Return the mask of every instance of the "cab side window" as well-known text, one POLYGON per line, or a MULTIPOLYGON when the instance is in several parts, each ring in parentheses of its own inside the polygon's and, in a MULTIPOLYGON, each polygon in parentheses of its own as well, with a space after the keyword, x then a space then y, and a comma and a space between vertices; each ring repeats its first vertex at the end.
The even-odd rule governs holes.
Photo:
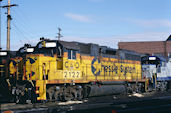
POLYGON ((74 50, 68 50, 68 59, 76 59, 76 51, 74 50))
POLYGON ((71 52, 73 51, 69 50, 68 51, 68 59, 72 59, 71 55, 72 53, 71 52))
POLYGON ((62 48, 63 47, 59 46, 57 48, 57 54, 60 59, 62 56, 62 48))
POLYGON ((76 59, 76 51, 74 50, 72 50, 72 59, 76 59))

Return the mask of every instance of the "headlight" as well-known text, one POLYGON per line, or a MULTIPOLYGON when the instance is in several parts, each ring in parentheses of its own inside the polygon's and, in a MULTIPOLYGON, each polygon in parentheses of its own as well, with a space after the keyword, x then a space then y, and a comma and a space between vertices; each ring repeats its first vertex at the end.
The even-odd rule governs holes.
POLYGON ((6 56, 7 54, 7 52, 0 52, 0 56, 6 56))
POLYGON ((56 47, 56 42, 46 42, 45 47, 49 48, 50 47, 56 47))

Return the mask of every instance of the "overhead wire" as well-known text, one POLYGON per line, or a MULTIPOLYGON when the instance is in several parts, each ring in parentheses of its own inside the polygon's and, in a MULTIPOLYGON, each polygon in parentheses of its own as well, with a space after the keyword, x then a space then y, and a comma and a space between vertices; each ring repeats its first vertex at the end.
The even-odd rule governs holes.
POLYGON ((37 37, 40 35, 35 34, 38 32, 32 31, 32 28, 29 23, 29 18, 28 20, 27 15, 24 14, 26 13, 21 12, 23 11, 19 9, 21 8, 17 8, 16 10, 11 10, 14 12, 13 15, 14 19, 13 19, 12 23, 16 30, 17 33, 18 31, 21 37, 21 34, 23 39, 24 37, 27 41, 27 42, 31 43, 32 42, 28 39, 33 39, 33 37, 37 37))
POLYGON ((3 1, 0 1, 0 50, 2 48, 1 45, 1 34, 2 36, 1 29, 1 11, 2 13, 1 8, 1 2, 3 1))
POLYGON ((18 26, 14 23, 12 23, 12 24, 21 35, 23 39, 24 37, 27 41, 27 42, 31 43, 27 37, 25 35, 22 30, 21 31, 19 27, 16 27, 18 26))
POLYGON ((33 33, 34 34, 32 30, 31 32, 31 28, 28 26, 31 25, 27 23, 29 23, 29 21, 25 22, 25 19, 22 18, 25 16, 21 16, 18 12, 19 11, 14 11, 15 13, 16 18, 13 20, 18 26, 20 26, 21 29, 22 27, 22 31, 27 35, 31 37, 34 37, 33 33))
MULTIPOLYGON (((16 36, 21 37, 20 33, 18 33, 20 32, 15 29, 14 31, 16 32, 16 36)), ((19 40, 20 44, 23 45, 24 45, 25 40, 24 42, 21 40, 19 40)))
MULTIPOLYGON (((12 17, 14 17, 14 20, 13 18, 12 23, 15 28, 18 33, 19 31, 20 36, 21 34, 23 39, 24 38, 29 42, 30 42, 29 40, 29 36, 30 38, 34 37, 41 36, 35 33, 37 32, 32 31, 32 27, 29 23, 29 19, 30 20, 28 16, 27 17, 26 13, 22 12, 24 11, 22 10, 21 9, 19 6, 11 11, 15 12, 13 14, 12 12, 12 17)), ((67 33, 66 31, 67 35, 66 33, 65 36, 68 35, 77 35, 75 36, 82 37, 91 37, 90 35, 92 35, 92 37, 108 37, 121 36, 128 36, 128 35, 130 36, 135 35, 137 36, 146 35, 146 33, 137 34, 133 33, 135 34, 112 34, 106 35, 106 31, 105 33, 100 32, 98 33, 99 32, 91 33, 87 33, 71 32, 67 33), (81 36, 77 36, 79 35, 81 35, 81 36)), ((51 36, 52 34, 48 34, 50 33, 46 34, 44 35, 46 36, 51 36)), ((55 33, 53 34, 54 36, 55 34, 55 33)))

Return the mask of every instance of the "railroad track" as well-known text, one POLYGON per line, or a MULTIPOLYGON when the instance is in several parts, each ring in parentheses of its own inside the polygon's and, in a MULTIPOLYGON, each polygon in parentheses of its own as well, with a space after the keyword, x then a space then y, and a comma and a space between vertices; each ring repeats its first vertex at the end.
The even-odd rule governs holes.
MULTIPOLYGON (((58 102, 39 103, 33 104, 23 104, 25 105, 12 103, 1 104, 1 112, 3 112, 9 110, 13 111, 17 113, 25 112, 28 113, 38 112, 43 113, 41 112, 48 113, 54 112, 69 113, 75 113, 73 112, 80 113, 88 113, 88 111, 90 112, 103 111, 103 113, 106 111, 107 112, 117 111, 117 113, 123 113, 127 111, 133 112, 137 113, 137 111, 141 111, 146 109, 149 110, 156 110, 161 111, 162 109, 165 110, 170 110, 171 106, 171 96, 170 92, 166 93, 158 93, 160 94, 150 93, 149 95, 151 96, 145 96, 148 95, 148 94, 138 95, 132 94, 134 95, 122 95, 115 97, 117 96, 111 96, 93 97, 88 99, 90 100, 78 101, 58 102), (144 96, 146 97, 141 97, 144 96)), ((153 113, 157 113, 159 112, 155 112, 153 113)))
POLYGON ((162 99, 153 99, 151 100, 141 101, 125 103, 115 104, 117 103, 103 103, 85 104, 70 105, 60 106, 43 107, 28 109, 22 109, 12 110, 16 113, 20 113, 24 112, 28 113, 32 113, 36 112, 41 113, 49 113, 53 112, 64 113, 100 113, 120 113, 152 113, 150 112, 157 113, 170 113, 171 107, 171 100, 165 101, 162 99))

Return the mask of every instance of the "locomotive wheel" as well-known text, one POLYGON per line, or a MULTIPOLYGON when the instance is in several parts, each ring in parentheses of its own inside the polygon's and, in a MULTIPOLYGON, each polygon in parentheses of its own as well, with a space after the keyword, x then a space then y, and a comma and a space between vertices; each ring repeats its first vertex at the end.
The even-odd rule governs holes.
POLYGON ((55 91, 54 96, 55 100, 60 100, 60 91, 55 91))
POLYGON ((167 82, 158 82, 158 87, 156 87, 156 90, 159 91, 163 92, 167 91, 167 82))
POLYGON ((129 84, 131 83, 127 84, 126 88, 126 92, 129 94, 132 94, 133 93, 133 89, 131 84, 129 84))
POLYGON ((61 97, 62 101, 69 101, 73 99, 73 96, 71 90, 73 89, 70 87, 66 87, 65 89, 64 87, 62 98, 61 97))
POLYGON ((137 89, 138 93, 142 93, 146 91, 145 90, 144 84, 140 83, 139 83, 137 87, 137 89))
POLYGON ((36 98, 34 89, 30 83, 19 83, 21 84, 17 84, 16 87, 13 87, 12 92, 12 93, 14 96, 14 102, 17 103, 29 103, 27 104, 31 103, 36 102, 36 98))
POLYGON ((71 91, 72 96, 72 100, 77 100, 78 94, 76 87, 73 87, 71 91))
POLYGON ((77 89, 77 100, 82 100, 84 97, 83 93, 83 89, 79 89, 78 91, 77 89))
POLYGON ((25 87, 23 86, 18 86, 17 88, 16 86, 14 97, 14 102, 17 103, 26 103, 25 92, 25 87))
POLYGON ((88 98, 91 90, 91 87, 87 86, 84 86, 82 92, 83 98, 88 98))
POLYGON ((53 100, 53 96, 55 92, 53 87, 51 87, 47 89, 47 98, 50 102, 51 101, 53 100))
POLYGON ((65 101, 63 102, 68 101, 72 100, 72 95, 70 94, 64 94, 62 97, 62 101, 65 101))

